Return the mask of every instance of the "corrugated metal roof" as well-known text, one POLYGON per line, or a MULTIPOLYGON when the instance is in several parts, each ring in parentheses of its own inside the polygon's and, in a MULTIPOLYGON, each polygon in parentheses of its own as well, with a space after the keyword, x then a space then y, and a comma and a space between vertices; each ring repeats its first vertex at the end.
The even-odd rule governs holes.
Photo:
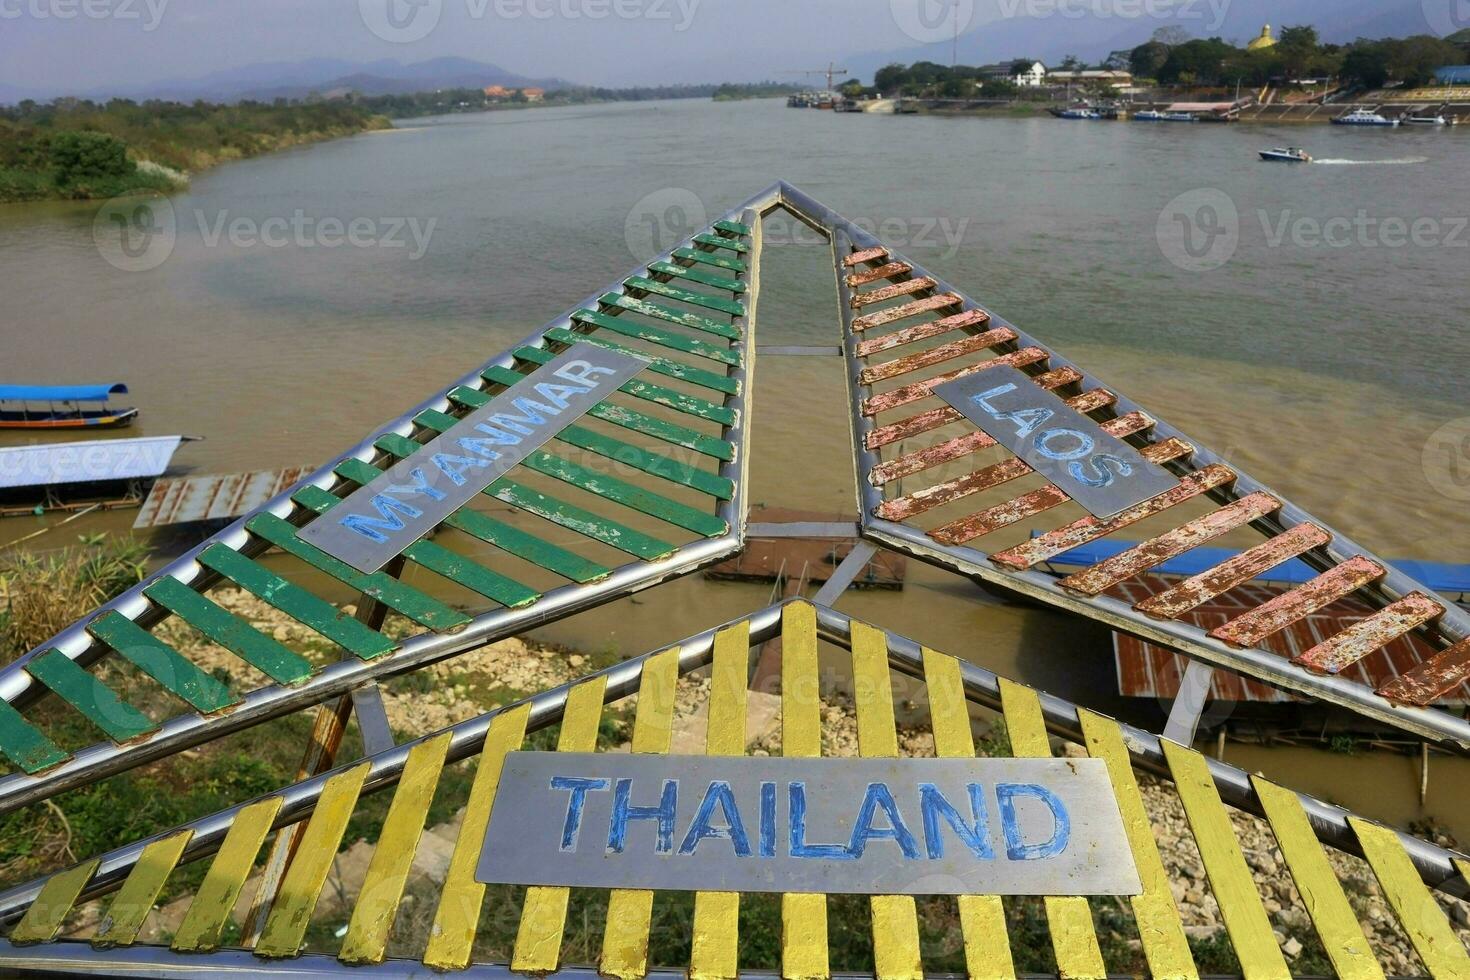
POLYGON ((124 394, 128 392, 126 384, 119 382, 109 383, 80 385, 47 386, 41 385, 0 385, 0 400, 77 401, 106 401, 114 394, 124 394))
POLYGON ((8 489, 146 478, 158 476, 166 470, 184 436, 168 436, 88 441, 16 447, 0 449, 0 489, 8 489))
MULTIPOLYGON (((1132 697, 1174 698, 1177 694, 1187 658, 1160 646, 1126 634, 1114 633, 1114 647, 1120 693, 1132 697)), ((1371 606, 1349 598, 1341 600, 1264 639, 1259 646, 1290 660, 1375 613, 1371 606)), ((1409 632, 1344 670, 1344 676, 1377 690, 1435 654, 1433 647, 1417 635, 1409 632)), ((1217 628, 1237 616, 1286 592, 1284 588, 1252 581, 1191 610, 1184 618, 1205 630, 1217 628)), ((1214 673, 1209 697, 1217 700, 1276 703, 1300 700, 1289 693, 1220 669, 1214 673)), ((1151 574, 1116 585, 1115 592, 1131 603, 1140 602, 1175 585, 1177 581, 1151 574)), ((1435 704, 1445 706, 1470 704, 1470 686, 1463 684, 1435 704)))
POLYGON ((200 521, 234 518, 256 509, 314 471, 314 467, 290 467, 278 470, 159 479, 153 486, 133 526, 139 529, 200 521))

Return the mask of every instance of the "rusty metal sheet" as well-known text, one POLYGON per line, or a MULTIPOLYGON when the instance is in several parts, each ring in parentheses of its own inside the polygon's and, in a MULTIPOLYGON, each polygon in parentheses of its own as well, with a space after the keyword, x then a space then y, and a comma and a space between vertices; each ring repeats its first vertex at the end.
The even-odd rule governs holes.
POLYGON ((1255 646, 1264 638, 1315 611, 1324 607, 1382 576, 1386 571, 1380 564, 1362 556, 1355 557, 1310 581, 1210 632, 1212 636, 1234 646, 1255 646))
POLYGON ((267 470, 241 473, 215 474, 159 479, 153 486, 133 526, 140 529, 200 521, 231 519, 254 510, 313 472, 316 467, 300 466, 271 471, 267 470))
POLYGON ((1070 591, 1086 595, 1099 595, 1118 582, 1141 573, 1168 559, 1280 509, 1280 501, 1267 493, 1254 493, 1159 536, 1143 542, 1128 550, 1062 580, 1061 586, 1070 591))
POLYGON ((871 396, 862 406, 862 413, 868 417, 932 396, 934 388, 942 384, 970 376, 988 369, 1002 366, 1019 367, 1044 361, 1048 356, 1044 350, 1036 347, 1028 347, 1017 351, 920 381, 871 396))
POLYGON ((936 281, 928 276, 916 278, 853 294, 850 302, 853 309, 857 309, 876 303, 932 289, 936 281))
POLYGON ((1338 673, 1345 667, 1353 664, 1418 626, 1437 618, 1445 611, 1442 605, 1422 593, 1415 592, 1405 596, 1300 655, 1295 661, 1311 670, 1324 673, 1338 673))
POLYGON ((1017 334, 1008 328, 999 328, 943 344, 922 352, 898 358, 865 368, 860 376, 860 383, 869 384, 942 363, 960 356, 981 352, 1015 340, 1017 334))
POLYGON ((1309 523, 1296 525, 1288 531, 1187 579, 1173 588, 1137 603, 1134 608, 1153 618, 1169 620, 1175 619, 1204 602, 1224 593, 1280 564, 1330 540, 1330 534, 1318 526, 1309 523))
POLYGON ((887 258, 889 254, 888 248, 880 247, 873 247, 854 252, 844 257, 842 262, 845 266, 850 267, 887 258))
POLYGON ((852 322, 852 328, 856 331, 861 331, 884 325, 905 318, 958 305, 964 301, 958 293, 943 293, 938 295, 881 310, 856 318, 852 322))
POLYGON ((891 279, 912 272, 912 266, 904 262, 892 262, 850 274, 845 278, 849 287, 856 287, 887 279, 891 279))
POLYGON ((1379 695, 1397 703, 1422 706, 1436 702, 1452 691, 1465 685, 1470 678, 1470 638, 1448 648, 1392 681, 1378 688, 1379 695))
POLYGON ((865 357, 901 346, 971 327, 976 327, 989 323, 989 314, 979 309, 969 309, 957 314, 899 329, 883 335, 862 340, 857 344, 858 357, 865 357))

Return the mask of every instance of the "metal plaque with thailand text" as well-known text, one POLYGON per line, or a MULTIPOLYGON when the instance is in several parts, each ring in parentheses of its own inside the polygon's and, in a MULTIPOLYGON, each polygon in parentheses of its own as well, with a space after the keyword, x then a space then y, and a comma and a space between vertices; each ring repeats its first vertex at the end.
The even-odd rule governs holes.
POLYGON ((451 427, 350 495, 300 532, 300 538, 362 572, 375 572, 620 387, 650 364, 643 358, 579 342, 458 421, 451 427))
POLYGON ((1037 385, 1031 377, 1009 365, 999 365, 935 387, 938 396, 1099 519, 1110 517, 1176 487, 1179 481, 1162 467, 1148 461, 1133 447, 1103 430, 1097 423, 1064 403, 1059 396, 1037 385))
POLYGON ((479 882, 639 889, 882 894, 1132 895, 1140 891, 1139 879, 1104 761, 1088 759, 886 759, 730 757, 602 753, 515 752, 505 761, 476 875, 479 882))

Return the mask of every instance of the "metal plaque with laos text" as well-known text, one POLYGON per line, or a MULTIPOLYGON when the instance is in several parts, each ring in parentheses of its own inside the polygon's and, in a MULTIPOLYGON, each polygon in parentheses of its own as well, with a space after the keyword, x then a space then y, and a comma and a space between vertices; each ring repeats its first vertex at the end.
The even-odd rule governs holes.
POLYGON ((1132 895, 1141 889, 1104 761, 1088 759, 892 759, 719 757, 593 753, 515 752, 505 760, 476 875, 479 882, 668 890, 887 894, 1132 895))
POLYGON ((360 571, 374 573, 568 426, 650 364, 646 359, 580 342, 519 381, 359 489, 301 531, 299 537, 360 571))
POLYGON ((1144 458, 1137 450, 1103 430, 1098 424, 1064 403, 1057 395, 1035 384, 1033 379, 1014 367, 1000 365, 935 387, 934 393, 1064 492, 1095 517, 1107 518, 1174 488, 1179 481, 1167 471, 1144 458))

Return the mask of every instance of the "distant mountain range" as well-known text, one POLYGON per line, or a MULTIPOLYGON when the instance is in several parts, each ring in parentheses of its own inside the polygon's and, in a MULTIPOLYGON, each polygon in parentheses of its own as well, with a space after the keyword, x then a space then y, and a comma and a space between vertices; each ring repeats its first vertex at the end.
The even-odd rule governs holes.
POLYGON ((407 64, 387 59, 365 62, 323 58, 291 62, 264 62, 216 72, 195 78, 163 81, 142 86, 94 92, 82 91, 33 92, 0 86, 0 102, 12 103, 25 98, 48 100, 62 96, 88 97, 103 100, 113 97, 186 101, 200 99, 215 102, 250 100, 268 101, 278 98, 300 99, 314 94, 335 95, 350 91, 365 95, 401 94, 447 88, 479 88, 487 86, 564 88, 572 84, 560 78, 533 78, 516 74, 493 64, 455 57, 444 57, 407 64))
MULTIPOLYGON (((1180 27, 1194 37, 1218 36, 1241 44, 1258 35, 1263 24, 1269 23, 1278 34, 1281 25, 1314 25, 1325 42, 1343 43, 1361 37, 1405 36, 1431 33, 1424 0, 1177 0, 1168 16, 1106 17, 1077 17, 1054 13, 1044 16, 1024 16, 1027 8, 1088 10, 1098 5, 1074 1, 1052 5, 1016 0, 991 0, 976 6, 992 12, 989 19, 960 34, 957 47, 958 63, 975 65, 1031 57, 1052 65, 1071 54, 1089 63, 1099 63, 1113 50, 1130 49, 1147 40, 1160 27, 1180 27)), ((853 76, 870 83, 876 69, 892 62, 907 64, 924 59, 948 65, 952 57, 950 40, 926 45, 851 55, 845 62, 853 76)), ((1133 5, 1143 10, 1164 8, 1165 4, 1133 5)))

